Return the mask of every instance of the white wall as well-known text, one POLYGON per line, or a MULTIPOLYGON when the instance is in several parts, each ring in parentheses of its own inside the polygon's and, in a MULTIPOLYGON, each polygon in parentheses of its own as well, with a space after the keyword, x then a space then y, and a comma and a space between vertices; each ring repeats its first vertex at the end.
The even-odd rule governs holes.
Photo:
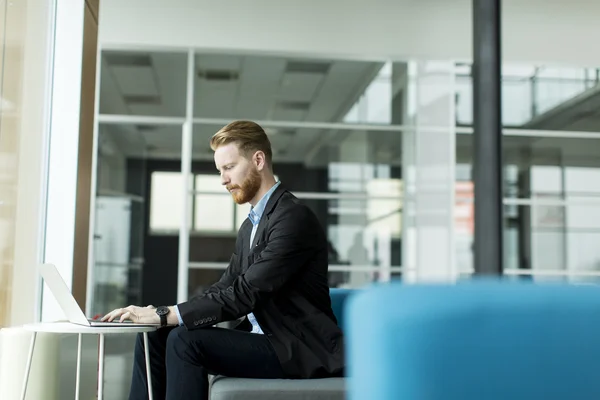
MULTIPOLYGON (((160 0, 102 0, 100 8, 100 43, 105 46, 174 46, 210 49, 297 53, 332 57, 369 58, 378 59, 385 58, 470 59, 472 45, 471 0, 375 0, 371 1, 307 0, 300 2, 288 2, 273 0, 235 1, 179 0, 166 1, 160 0)), ((503 0, 503 34, 504 60, 509 61, 594 66, 600 65, 600 53, 589 50, 591 41, 600 36, 600 24, 596 23, 600 11, 600 2, 585 0, 503 0)))

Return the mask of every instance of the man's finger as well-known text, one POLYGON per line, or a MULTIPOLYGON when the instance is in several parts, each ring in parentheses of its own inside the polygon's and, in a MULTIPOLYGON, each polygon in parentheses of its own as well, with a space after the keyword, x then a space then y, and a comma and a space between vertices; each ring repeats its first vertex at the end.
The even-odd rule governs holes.
POLYGON ((121 315, 120 322, 123 322, 128 319, 131 319, 131 312, 127 311, 129 312, 125 312, 122 316, 121 315))
POLYGON ((122 308, 121 308, 112 312, 110 318, 109 317, 109 322, 111 322, 115 319, 117 318, 125 312, 126 311, 122 308))
POLYGON ((110 312, 105 315, 101 318, 101 321, 105 322, 109 320, 110 319, 112 315, 116 310, 114 310, 110 312))

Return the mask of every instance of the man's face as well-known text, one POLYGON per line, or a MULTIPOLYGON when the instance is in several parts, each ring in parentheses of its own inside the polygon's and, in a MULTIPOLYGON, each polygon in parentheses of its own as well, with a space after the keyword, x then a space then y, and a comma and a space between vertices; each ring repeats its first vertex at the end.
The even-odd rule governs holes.
POLYGON ((240 154, 238 147, 234 142, 217 148, 214 154, 214 158, 217 169, 220 171, 222 183, 231 194, 234 200, 238 204, 243 204, 252 200, 256 195, 262 183, 262 178, 255 163, 240 154))

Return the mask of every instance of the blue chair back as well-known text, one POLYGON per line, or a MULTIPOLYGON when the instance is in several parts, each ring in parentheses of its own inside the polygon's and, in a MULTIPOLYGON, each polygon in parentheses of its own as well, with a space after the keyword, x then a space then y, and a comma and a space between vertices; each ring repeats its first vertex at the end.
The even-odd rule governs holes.
POLYGON ((344 328, 344 323, 345 305, 348 298, 355 290, 350 289, 346 289, 330 288, 330 296, 332 305, 332 309, 337 319, 339 327, 344 328))
POLYGON ((393 284, 363 290, 350 298, 346 306, 345 328, 349 400, 376 399, 380 400, 407 399, 449 400, 600 399, 600 291, 596 287, 499 282, 476 282, 453 285, 405 285, 393 284))

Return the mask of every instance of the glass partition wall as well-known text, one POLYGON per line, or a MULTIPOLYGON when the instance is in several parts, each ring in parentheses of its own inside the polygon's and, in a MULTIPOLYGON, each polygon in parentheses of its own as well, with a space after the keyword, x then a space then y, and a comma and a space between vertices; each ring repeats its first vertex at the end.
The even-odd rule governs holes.
MULTIPOLYGON (((598 68, 589 68, 518 65, 504 65, 503 70, 503 100, 502 121, 505 128, 503 141, 504 161, 504 273, 527 279, 592 283, 600 282, 600 252, 597 245, 600 235, 600 116, 599 112, 600 90, 598 68)), ((472 103, 470 65, 456 65, 457 81, 457 183, 465 189, 456 201, 460 211, 471 217, 473 200, 471 184, 473 152, 472 147, 472 103)), ((467 274, 472 272, 472 222, 456 231, 458 268, 467 274)))
MULTIPOLYGON (((400 278, 407 282, 456 279, 473 273, 472 93, 470 65, 450 61, 394 60, 367 61, 218 52, 103 49, 100 54, 99 113, 97 117, 97 140, 94 242, 91 255, 88 312, 100 312, 123 303, 170 304, 200 292, 220 277, 233 251, 237 230, 247 216, 249 205, 237 206, 220 184, 208 140, 217 130, 234 119, 254 119, 264 127, 273 145, 275 173, 280 181, 316 213, 329 240, 330 287, 353 287, 400 278)), ((505 247, 505 274, 528 278, 595 282, 600 274, 600 253, 594 250, 600 224, 600 134, 598 69, 505 65, 503 83, 505 247)))
MULTIPOLYGON (((418 253, 412 254, 415 239, 403 240, 406 231, 419 238, 419 209, 405 213, 405 199, 415 194, 415 178, 405 184, 405 173, 414 174, 416 165, 444 149, 434 146, 423 146, 423 138, 443 137, 448 148, 447 138, 454 137, 454 121, 450 117, 439 119, 439 115, 454 115, 453 63, 444 62, 442 91, 435 78, 441 63, 423 62, 362 61, 301 57, 211 53, 194 51, 100 50, 99 112, 97 116, 97 139, 94 233, 88 287, 88 314, 97 313, 121 304, 173 304, 201 291, 220 277, 234 248, 237 230, 249 212, 249 205, 237 206, 220 184, 208 140, 218 129, 235 119, 251 119, 263 125, 273 145, 275 173, 282 184, 315 212, 329 240, 330 287, 359 287, 369 283, 394 279, 417 267, 418 253), (408 155, 412 164, 403 165, 408 155), (412 265, 402 268, 407 259, 412 265), (414 156, 419 145, 420 155, 414 156)), ((449 219, 440 226, 450 244, 453 222, 449 219)), ((444 160, 452 174, 454 165, 453 143, 444 160)), ((443 198, 449 211, 454 197, 443 198)), ((443 269, 454 270, 449 258, 443 269)))

